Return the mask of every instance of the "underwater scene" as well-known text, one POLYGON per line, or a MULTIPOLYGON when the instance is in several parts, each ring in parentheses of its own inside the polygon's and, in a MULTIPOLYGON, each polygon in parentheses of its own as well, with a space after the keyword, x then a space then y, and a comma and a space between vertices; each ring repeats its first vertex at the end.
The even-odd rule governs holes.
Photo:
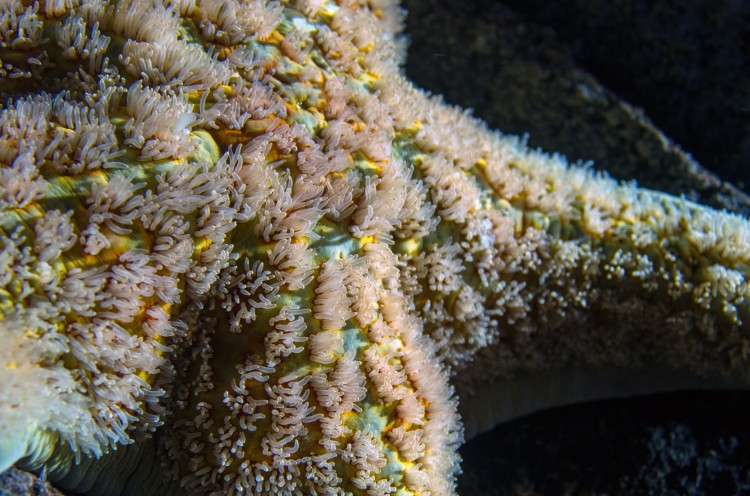
POLYGON ((750 4, 738 1, 465 0, 0 0, 0 496, 447 495, 683 495, 750 494, 750 393, 750 185, 745 166, 750 159, 750 4))

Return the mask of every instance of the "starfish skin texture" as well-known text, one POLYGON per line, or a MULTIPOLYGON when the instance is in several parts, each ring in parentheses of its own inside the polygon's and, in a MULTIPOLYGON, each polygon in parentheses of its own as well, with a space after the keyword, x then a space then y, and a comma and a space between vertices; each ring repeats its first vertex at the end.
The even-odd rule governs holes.
POLYGON ((748 378, 748 275, 750 228, 746 220, 659 193, 621 185, 487 129, 482 123, 413 87, 400 73, 402 11, 392 1, 62 1, 26 2, 0 1, 0 90, 7 99, 0 113, 0 333, 0 470, 15 464, 46 473, 59 487, 85 494, 453 494, 464 427, 457 412, 459 400, 467 432, 533 408, 588 396, 695 382, 745 383, 748 378))

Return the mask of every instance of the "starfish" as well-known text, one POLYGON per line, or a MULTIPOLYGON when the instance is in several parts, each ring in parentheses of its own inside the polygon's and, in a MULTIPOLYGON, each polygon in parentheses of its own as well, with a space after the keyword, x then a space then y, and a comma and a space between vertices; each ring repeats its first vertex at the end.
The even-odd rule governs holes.
POLYGON ((0 333, 0 471, 15 463, 44 472, 61 487, 88 494, 453 494, 463 429, 450 376, 459 387, 466 430, 474 431, 501 417, 584 394, 566 386, 574 379, 606 389, 674 386, 700 380, 745 383, 748 379, 748 221, 675 198, 621 184, 525 146, 524 141, 487 130, 482 123, 413 87, 400 73, 402 11, 391 1, 335 1, 50 0, 43 2, 0 1, 0 89, 9 99, 0 112, 0 333), (523 383, 535 398, 518 403, 508 394, 523 383))

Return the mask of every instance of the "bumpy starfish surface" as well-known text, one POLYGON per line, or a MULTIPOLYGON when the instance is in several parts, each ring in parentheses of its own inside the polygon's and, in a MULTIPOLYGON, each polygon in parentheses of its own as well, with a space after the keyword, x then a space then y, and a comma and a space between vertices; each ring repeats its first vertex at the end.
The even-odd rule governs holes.
POLYGON ((572 364, 636 366, 654 362, 690 372, 748 379, 748 222, 677 199, 617 184, 486 130, 481 123, 412 87, 399 75, 401 10, 389 0, 305 0, 282 2, 223 0, 48 0, 41 2, 0 1, 0 90, 8 99, 0 113, 0 470, 18 462, 46 473, 61 486, 90 494, 452 494, 462 433, 449 372, 465 387, 479 387, 481 379, 572 364))

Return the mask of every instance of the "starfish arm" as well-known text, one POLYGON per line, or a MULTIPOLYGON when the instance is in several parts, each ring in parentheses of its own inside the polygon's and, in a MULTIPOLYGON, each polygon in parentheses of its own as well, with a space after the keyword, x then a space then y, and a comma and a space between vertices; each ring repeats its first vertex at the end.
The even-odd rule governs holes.
POLYGON ((521 140, 488 132, 482 123, 421 93, 398 77, 377 82, 383 99, 394 110, 397 148, 427 186, 441 222, 416 245, 401 247, 402 286, 438 348, 437 355, 453 368, 465 413, 478 419, 469 421, 468 430, 475 433, 474 421, 487 425, 546 406, 602 396, 691 387, 727 387, 745 385, 748 379, 748 272, 750 225, 744 217, 715 211, 668 195, 621 184, 591 171, 568 166, 563 158, 528 149, 521 140), (495 420, 470 409, 473 395, 495 420), (521 377, 519 385, 499 380, 488 386, 491 378, 521 377), (535 378, 540 386, 536 393, 532 386, 535 378))

